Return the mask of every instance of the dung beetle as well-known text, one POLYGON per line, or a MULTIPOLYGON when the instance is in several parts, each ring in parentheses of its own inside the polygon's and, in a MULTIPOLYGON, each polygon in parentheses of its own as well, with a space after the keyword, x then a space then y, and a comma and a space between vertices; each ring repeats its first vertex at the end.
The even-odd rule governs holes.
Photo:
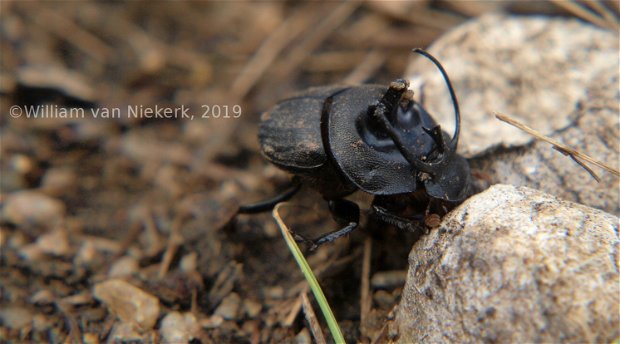
POLYGON ((360 216, 359 205, 343 198, 358 189, 375 196, 372 205, 375 215, 384 222, 413 231, 419 229, 424 218, 424 211, 418 206, 412 216, 402 216, 411 204, 425 204, 426 213, 432 203, 440 203, 444 210, 464 200, 470 192, 471 179, 468 162, 456 153, 460 129, 460 114, 457 99, 447 74, 437 59, 422 49, 413 50, 431 60, 438 68, 447 84, 455 112, 455 130, 453 136, 449 136, 423 107, 412 99, 412 92, 408 91, 408 82, 402 79, 395 80, 388 87, 377 85, 315 87, 289 97, 262 115, 259 137, 262 153, 270 162, 294 175, 293 186, 275 198, 239 208, 239 213, 255 213, 270 210, 278 203, 290 199, 305 184, 315 188, 328 201, 330 212, 341 227, 312 241, 296 235, 297 240, 310 243, 312 249, 345 235, 357 228, 360 216))

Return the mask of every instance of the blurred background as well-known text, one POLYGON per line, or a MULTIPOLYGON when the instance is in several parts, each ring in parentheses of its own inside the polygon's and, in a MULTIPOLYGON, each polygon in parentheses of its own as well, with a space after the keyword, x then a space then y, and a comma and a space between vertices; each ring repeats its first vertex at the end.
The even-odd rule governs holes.
MULTIPOLYGON (((334 83, 386 83, 403 74, 412 56, 411 48, 426 47, 445 32, 471 18, 494 11, 528 15, 572 16, 617 31, 618 1, 571 2, 567 1, 427 1, 404 2, 199 2, 1 1, 0 8, 0 202, 3 211, 0 224, 0 339, 61 342, 72 341, 98 342, 118 338, 158 339, 166 316, 174 312, 192 313, 191 323, 200 325, 191 334, 201 342, 275 342, 310 339, 299 311, 299 296, 305 285, 268 214, 229 221, 239 204, 269 197, 287 185, 289 178, 260 157, 256 135, 260 113, 294 90, 334 83), (137 331, 112 315, 111 308, 92 295, 94 285, 119 276, 160 300, 157 326, 137 331), (129 107, 185 110, 194 119, 129 116, 129 107), (23 109, 45 105, 50 115, 33 118, 23 109), (120 116, 94 118, 93 111, 118 109, 120 116), (83 117, 60 116, 62 109, 86 109, 83 117)), ((398 287, 384 288, 374 299, 370 314, 360 315, 359 290, 363 236, 351 238, 359 244, 339 243, 317 253, 311 262, 318 270, 349 340, 369 341, 379 335, 400 292, 398 287)), ((372 271, 401 271, 406 268, 407 247, 394 251, 394 233, 378 237, 372 255, 372 271)), ((334 226, 325 210, 310 208, 295 221, 319 229, 334 226)))

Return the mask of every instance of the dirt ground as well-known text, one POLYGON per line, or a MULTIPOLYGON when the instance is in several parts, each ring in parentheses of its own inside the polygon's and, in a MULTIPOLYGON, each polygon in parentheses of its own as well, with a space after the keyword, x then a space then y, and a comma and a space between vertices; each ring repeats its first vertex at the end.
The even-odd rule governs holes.
MULTIPOLYGON (((310 293, 270 214, 233 216, 239 205, 271 197, 288 186, 291 177, 268 163, 260 154, 256 135, 260 114, 292 90, 335 83, 385 83, 402 75, 415 47, 426 47, 446 31, 470 18, 491 10, 573 16, 571 8, 542 2, 452 2, 444 1, 344 3, 332 2, 173 2, 4 2, 0 3, 0 112, 0 189, 0 342, 103 342, 118 339, 152 342, 161 341, 169 314, 189 315, 188 330, 194 343, 310 342, 309 313, 303 301, 310 293), (120 316, 94 292, 94 287, 111 278, 121 278, 159 301, 155 324, 137 329, 132 316, 120 316), (160 114, 178 114, 176 119, 150 114, 158 109, 160 114)), ((404 283, 408 252, 416 237, 368 218, 356 233, 307 254, 349 342, 385 342, 393 336, 385 329, 404 283)), ((285 221, 293 228, 311 236, 336 227, 319 195, 311 189, 302 189, 286 212, 285 221)), ((326 337, 330 338, 321 315, 317 315, 326 337)), ((368 196, 353 195, 367 206, 368 196)), ((617 12, 617 3, 602 4, 617 12)))

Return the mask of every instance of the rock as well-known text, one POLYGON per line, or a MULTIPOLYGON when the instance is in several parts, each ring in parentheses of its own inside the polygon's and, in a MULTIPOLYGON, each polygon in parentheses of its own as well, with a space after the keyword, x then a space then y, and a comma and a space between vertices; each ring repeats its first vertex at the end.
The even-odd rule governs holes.
POLYGON ((37 89, 48 89, 55 90, 63 95, 81 100, 85 102, 91 102, 95 99, 96 91, 90 86, 93 83, 84 79, 82 74, 74 71, 56 66, 48 66, 37 65, 33 66, 26 66, 19 68, 16 72, 18 84, 22 87, 37 89))
POLYGON ((15 306, 11 306, 4 308, 0 309, 0 318, 2 325, 12 329, 18 330, 23 328, 31 324, 33 315, 31 311, 26 308, 15 306))
POLYGON ((111 279, 95 285, 94 290, 94 297, 107 305, 110 311, 124 322, 128 322, 136 326, 141 330, 147 330, 153 328, 159 315, 160 306, 157 298, 125 281, 117 279, 111 279))
POLYGON ((154 331, 147 331, 144 333, 142 333, 136 329, 134 325, 130 323, 118 322, 113 325, 110 335, 108 337, 107 343, 155 343, 157 338, 154 331))
MULTIPOLYGON (((520 149, 484 155, 472 162, 472 168, 482 171, 489 177, 488 183, 509 183, 516 186, 527 186, 552 194, 561 198, 601 209, 618 216, 620 212, 620 204, 617 177, 596 167, 591 166, 602 179, 597 183, 586 170, 544 142, 538 141, 531 145, 520 149)), ((571 117, 572 124, 564 129, 548 136, 617 168, 620 157, 618 146, 618 136, 620 97, 617 87, 619 82, 618 77, 617 66, 611 66, 597 77, 593 85, 586 90, 587 96, 583 100, 579 109, 575 111, 571 117)))
MULTIPOLYGON (((458 27, 435 42, 429 50, 442 62, 450 77, 461 107, 462 123, 459 151, 468 158, 476 157, 471 163, 472 170, 482 176, 482 188, 498 183, 532 187, 572 201, 598 208, 620 216, 620 199, 618 178, 593 166, 603 179, 597 184, 583 168, 544 142, 534 140, 532 136, 495 118, 494 112, 504 113, 544 134, 612 166, 617 169, 620 158, 618 144, 620 120, 618 116, 620 97, 618 90, 618 52, 620 45, 616 34, 576 19, 539 16, 512 16, 497 14, 488 14, 458 27)), ((453 109, 443 80, 437 70, 424 58, 416 57, 407 73, 413 81, 413 87, 418 87, 423 83, 424 102, 426 107, 448 132, 453 132, 453 109)))
POLYGON ((14 192, 7 197, 6 202, 2 210, 2 218, 19 226, 28 228, 33 226, 42 227, 52 227, 58 224, 63 218, 65 214, 65 205, 60 201, 36 191, 28 191, 14 192))
POLYGON ((164 343, 187 343, 192 339, 197 337, 200 330, 200 327, 196 318, 192 313, 186 313, 182 314, 178 312, 171 312, 162 319, 160 331, 164 343))
POLYGON ((392 289, 396 287, 400 287, 404 284, 407 274, 406 270, 393 270, 391 271, 383 271, 375 273, 372 277, 370 281, 371 286, 374 288, 392 289))
POLYGON ((260 313, 262 309, 262 305, 260 302, 250 299, 244 299, 243 302, 243 309, 248 318, 252 319, 253 318, 257 317, 260 313))
POLYGON ((71 169, 64 167, 55 167, 47 170, 42 178, 40 190, 50 195, 55 196, 71 195, 77 188, 78 175, 71 169))
POLYGON ((37 238, 36 245, 40 248, 42 252, 50 255, 61 256, 68 256, 71 252, 67 231, 63 229, 57 229, 46 233, 42 235, 37 238))
POLYGON ((445 217, 440 228, 423 237, 414 245, 409 258, 410 268, 395 322, 401 343, 424 342, 610 342, 619 336, 620 316, 618 309, 620 290, 618 264, 618 218, 605 212, 570 202, 560 200, 550 195, 524 187, 497 185, 472 197, 445 217))
POLYGON ((303 328, 295 337, 293 342, 296 344, 309 344, 313 343, 309 332, 307 328, 303 328))
MULTIPOLYGON (((467 157, 478 155, 491 148, 501 145, 508 147, 525 145, 533 141, 532 137, 517 129, 497 121, 493 116, 494 111, 504 112, 530 124, 545 135, 554 132, 571 125, 570 114, 576 109, 578 102, 586 97, 586 89, 598 82, 599 75, 613 66, 617 71, 607 76, 617 75, 619 42, 616 34, 577 19, 540 16, 512 16, 494 13, 481 16, 456 28, 433 43, 430 52, 438 58, 447 71, 457 94, 461 110, 463 126, 458 149, 467 157)), ((409 67, 407 73, 414 88, 424 84, 424 105, 449 133, 453 131, 453 109, 447 93, 445 83, 438 71, 424 58, 414 55, 415 61, 409 67)))
POLYGON ((108 273, 108 278, 118 278, 130 276, 139 271, 139 264, 138 260, 134 257, 130 256, 125 256, 120 258, 112 264, 108 273))
POLYGON ((214 313, 214 314, 222 317, 227 320, 236 319, 237 315, 240 305, 241 300, 238 294, 233 292, 224 298, 221 303, 217 308, 214 313))

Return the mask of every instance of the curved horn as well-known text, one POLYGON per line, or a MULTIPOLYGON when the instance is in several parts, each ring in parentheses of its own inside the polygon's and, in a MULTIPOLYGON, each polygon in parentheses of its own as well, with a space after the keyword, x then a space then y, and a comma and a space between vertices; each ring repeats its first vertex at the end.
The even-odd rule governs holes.
POLYGON ((436 58, 426 51, 417 47, 413 52, 420 54, 432 61, 440 71, 443 77, 447 84, 452 101, 454 106, 455 116, 455 130, 452 138, 450 142, 448 147, 452 152, 456 152, 459 137, 460 133, 460 127, 461 123, 460 112, 457 99, 455 93, 448 76, 444 68, 436 58))

